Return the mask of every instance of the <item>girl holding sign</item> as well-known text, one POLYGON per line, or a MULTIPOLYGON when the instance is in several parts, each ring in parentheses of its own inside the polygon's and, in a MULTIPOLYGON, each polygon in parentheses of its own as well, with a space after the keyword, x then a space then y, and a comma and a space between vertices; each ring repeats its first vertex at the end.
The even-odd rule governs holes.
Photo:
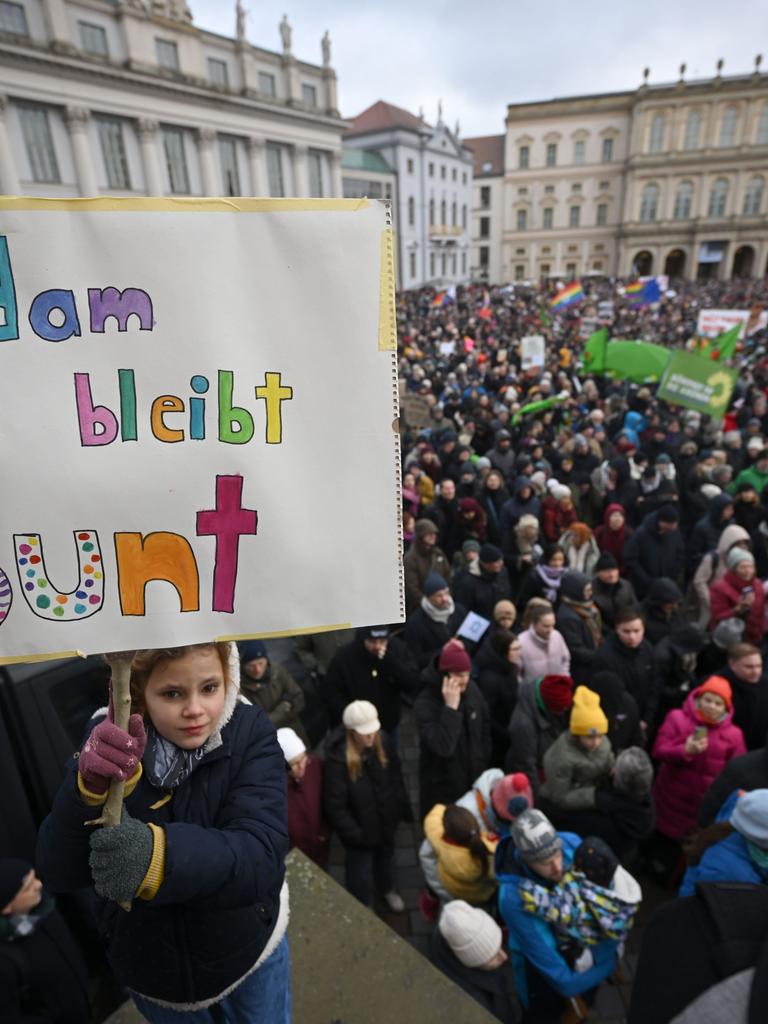
POLYGON ((222 1013, 234 1024, 291 1021, 289 960, 286 933, 288 910, 283 863, 288 847, 284 758, 265 712, 238 699, 239 667, 235 644, 213 643, 136 653, 131 666, 132 715, 126 732, 113 724, 111 713, 96 716, 82 751, 75 759, 40 833, 38 860, 43 878, 55 892, 73 891, 93 884, 102 902, 99 922, 113 971, 150 1024, 210 1022, 222 1013), (123 819, 118 826, 92 829, 86 821, 98 818, 112 778, 126 783, 123 819), (129 914, 117 904, 133 901, 129 914))

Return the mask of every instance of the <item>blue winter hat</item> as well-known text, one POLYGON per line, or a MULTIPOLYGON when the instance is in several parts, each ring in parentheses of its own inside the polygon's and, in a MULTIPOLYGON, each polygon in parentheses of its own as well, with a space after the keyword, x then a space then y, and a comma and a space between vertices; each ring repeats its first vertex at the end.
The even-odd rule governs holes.
POLYGON ((267 648, 264 641, 256 639, 244 642, 239 645, 241 660, 244 664, 259 658, 268 658, 267 648))
POLYGON ((437 592, 448 588, 448 584, 443 577, 434 571, 430 571, 427 576, 424 584, 423 593, 428 597, 437 592))
POLYGON ((747 793, 740 797, 731 816, 730 821, 735 830, 739 832, 745 840, 763 850, 768 850, 768 789, 758 789, 747 793))

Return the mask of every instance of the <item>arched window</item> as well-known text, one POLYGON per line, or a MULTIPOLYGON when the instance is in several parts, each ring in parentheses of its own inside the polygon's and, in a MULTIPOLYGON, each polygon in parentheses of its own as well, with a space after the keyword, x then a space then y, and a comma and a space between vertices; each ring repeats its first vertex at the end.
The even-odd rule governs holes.
POLYGON ((694 189, 692 182, 688 181, 682 181, 678 187, 675 198, 673 214, 673 218, 677 220, 686 219, 690 218, 691 214, 694 189))
POLYGON ((699 147, 699 143, 701 124, 701 114, 699 110, 690 110, 686 122, 683 146, 683 150, 694 150, 699 147))
POLYGON ((750 180, 745 191, 743 207, 743 214, 750 216, 758 215, 761 211, 764 186, 764 179, 760 176, 754 176, 750 180))
POLYGON ((663 151, 664 145, 665 123, 665 116, 661 113, 656 113, 653 117, 651 123, 649 146, 650 153, 658 153, 663 151))
POLYGON ((729 147, 734 145, 736 140, 737 116, 737 109, 732 106, 725 109, 722 116, 720 128, 719 147, 729 147))
POLYGON ((758 121, 756 137, 756 144, 761 145, 768 145, 768 102, 763 103, 758 121))
POLYGON ((415 201, 413 197, 409 197, 408 202, 408 222, 409 226, 415 226, 415 201))
POLYGON ((659 192, 659 186, 654 183, 648 183, 644 186, 641 197, 639 220, 643 222, 648 222, 656 220, 658 206, 659 192))
POLYGON ((728 195, 728 179, 720 178, 715 180, 712 186, 709 197, 708 216, 713 217, 720 217, 725 215, 728 195))

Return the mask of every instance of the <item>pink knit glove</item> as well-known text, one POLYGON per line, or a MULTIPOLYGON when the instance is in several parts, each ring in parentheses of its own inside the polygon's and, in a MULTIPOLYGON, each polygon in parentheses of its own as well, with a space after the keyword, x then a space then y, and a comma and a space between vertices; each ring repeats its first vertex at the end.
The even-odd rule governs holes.
POLYGON ((129 718, 128 733, 107 719, 95 726, 82 749, 79 760, 79 771, 88 790, 93 793, 103 794, 107 789, 111 780, 125 781, 133 776, 142 758, 146 745, 146 734, 141 714, 134 714, 129 718))

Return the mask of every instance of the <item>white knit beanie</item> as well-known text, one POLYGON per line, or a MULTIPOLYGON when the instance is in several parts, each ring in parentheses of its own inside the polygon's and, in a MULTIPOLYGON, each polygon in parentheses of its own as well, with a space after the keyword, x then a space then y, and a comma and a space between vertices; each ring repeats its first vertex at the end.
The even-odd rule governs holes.
POLYGON ((294 759, 306 752, 306 747, 300 738, 292 728, 284 727, 277 730, 277 739, 283 753, 285 761, 289 763, 294 759))
POLYGON ((480 967, 487 963, 499 952, 502 942, 502 933, 499 926, 488 913, 461 900, 455 900, 445 904, 437 927, 459 961, 465 966, 471 968, 480 967))

